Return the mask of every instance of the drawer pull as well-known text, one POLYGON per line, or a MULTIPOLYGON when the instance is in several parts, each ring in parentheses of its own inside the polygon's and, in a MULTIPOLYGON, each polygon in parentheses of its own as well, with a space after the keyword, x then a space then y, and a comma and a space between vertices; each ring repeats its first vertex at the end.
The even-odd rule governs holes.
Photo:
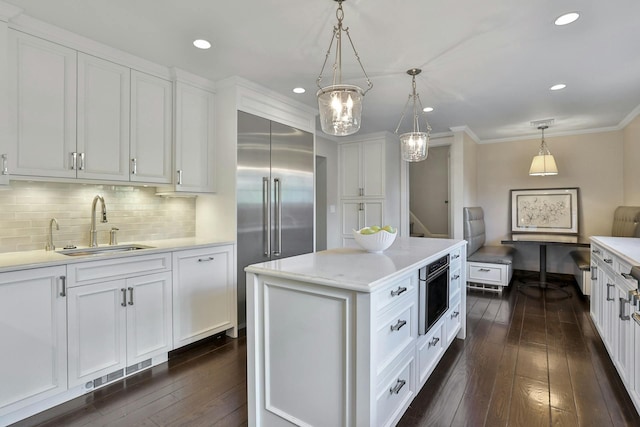
POLYGON ((452 257, 452 259, 456 259, 460 258, 460 254, 454 254, 452 257))
POLYGON ((614 299, 610 297, 610 295, 609 291, 611 287, 615 287, 613 286, 615 285, 608 283, 605 285, 607 286, 606 293, 606 301, 614 301, 614 299))
POLYGON ((407 291, 407 288, 405 287, 398 287, 398 289, 396 290, 391 290, 390 294, 391 294, 392 297, 398 296, 407 291))
POLYGON ((621 275, 626 279, 636 280, 631 274, 627 273, 621 272, 621 275))
POLYGON ((206 258, 200 258, 199 257, 198 262, 206 262, 214 260, 214 257, 208 257, 206 258))
POLYGON ((434 337, 428 344, 428 348, 432 347, 433 346, 435 347, 438 343, 440 340, 440 338, 438 337, 434 337))
POLYGON ((390 394, 399 394, 400 390, 403 388, 406 383, 406 381, 404 380, 398 379, 395 386, 389 389, 390 394))
POLYGON ((457 274, 453 276, 452 276, 451 280, 454 281, 452 280, 457 280, 460 276, 461 275, 457 274))
POLYGON ((598 249, 594 249, 593 251, 592 249, 592 254, 599 254, 602 252, 598 249))
POLYGON ((405 324, 406 326, 407 321, 398 319, 397 323, 395 325, 391 325, 390 327, 391 331, 399 331, 405 324))
POLYGON ((479 271, 484 272, 488 272, 491 270, 487 268, 480 268, 479 271))
POLYGON ((458 317, 460 313, 458 312, 460 311, 454 311, 451 315, 451 319, 458 317))
POLYGON ((612 264, 613 263, 613 259, 609 258, 607 258, 603 259, 604 262, 608 264, 612 264))
POLYGON ((640 324, 640 313, 636 313, 638 312, 632 314, 633 321, 634 320, 639 326, 640 324))

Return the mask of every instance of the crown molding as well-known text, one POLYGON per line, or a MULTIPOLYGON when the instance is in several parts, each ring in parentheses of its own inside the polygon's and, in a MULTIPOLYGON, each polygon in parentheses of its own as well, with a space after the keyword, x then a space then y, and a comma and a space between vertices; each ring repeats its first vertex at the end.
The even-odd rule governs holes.
POLYGON ((620 123, 618 126, 621 129, 623 129, 640 114, 640 105, 639 105, 631 111, 620 123))
POLYGON ((450 130, 455 133, 456 132, 462 132, 466 134, 475 142, 478 144, 482 142, 481 141, 480 139, 469 127, 465 125, 466 126, 460 126, 450 127, 450 130))
POLYGON ((0 1, 0 21, 8 22, 24 12, 24 10, 20 8, 10 4, 0 1))

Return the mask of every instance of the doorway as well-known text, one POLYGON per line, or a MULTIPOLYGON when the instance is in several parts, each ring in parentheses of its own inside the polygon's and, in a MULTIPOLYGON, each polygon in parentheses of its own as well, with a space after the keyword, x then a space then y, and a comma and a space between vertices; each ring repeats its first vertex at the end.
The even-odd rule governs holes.
POLYGON ((409 167, 410 213, 410 235, 421 237, 440 237, 445 238, 450 236, 449 212, 450 172, 450 145, 444 145, 435 147, 430 147, 427 159, 421 162, 410 163, 409 167))
POLYGON ((327 157, 317 156, 315 158, 315 185, 316 189, 315 196, 316 224, 315 230, 316 240, 315 250, 318 251, 327 250, 327 157))

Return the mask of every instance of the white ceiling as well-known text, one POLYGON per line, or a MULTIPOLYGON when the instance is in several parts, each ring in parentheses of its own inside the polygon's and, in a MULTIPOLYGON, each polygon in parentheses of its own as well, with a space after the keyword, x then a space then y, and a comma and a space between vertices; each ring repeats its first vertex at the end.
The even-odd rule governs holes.
MULTIPOLYGON (((353 41, 374 87, 365 97, 361 132, 394 131, 411 88, 411 81, 405 70, 416 66, 424 71, 417 77, 417 88, 423 104, 436 108, 428 117, 434 133, 448 132, 452 127, 466 126, 483 141, 539 135, 529 122, 551 118, 556 120, 547 135, 615 128, 638 111, 640 103, 640 24, 640 2, 636 0, 456 0, 345 0, 344 5, 344 25, 349 27, 353 41), (552 24, 556 17, 568 11, 579 11, 582 17, 570 26, 558 27, 552 24), (555 83, 566 83, 567 89, 553 93, 547 89, 555 83)), ((237 75, 316 108, 316 81, 330 41, 337 3, 331 0, 3 0, 24 9, 27 15, 166 66, 176 66, 215 81, 237 75), (205 52, 191 45, 195 38, 207 38, 214 46, 205 52), (308 92, 300 96, 291 93, 294 86, 304 86, 308 92)), ((343 43, 343 83, 365 85, 363 76, 348 45, 343 43)), ((332 77, 325 72, 325 83, 332 77)))

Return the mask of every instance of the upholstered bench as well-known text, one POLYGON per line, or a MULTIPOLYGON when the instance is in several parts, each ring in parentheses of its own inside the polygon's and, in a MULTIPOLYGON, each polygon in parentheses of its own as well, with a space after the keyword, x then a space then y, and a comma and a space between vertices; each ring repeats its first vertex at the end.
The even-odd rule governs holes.
POLYGON ((464 207, 464 238, 468 241, 466 266, 467 270, 467 288, 483 290, 501 293, 510 283, 513 273, 512 267, 514 248, 507 246, 485 246, 485 229, 483 208, 479 207, 464 207))
MULTIPOLYGON (((640 207, 634 206, 619 206, 615 209, 611 236, 618 237, 640 237, 640 227, 637 226, 640 221, 640 207)), ((584 295, 590 295, 591 282, 590 263, 590 250, 574 250, 570 254, 574 262, 574 275, 577 282, 584 295)))

